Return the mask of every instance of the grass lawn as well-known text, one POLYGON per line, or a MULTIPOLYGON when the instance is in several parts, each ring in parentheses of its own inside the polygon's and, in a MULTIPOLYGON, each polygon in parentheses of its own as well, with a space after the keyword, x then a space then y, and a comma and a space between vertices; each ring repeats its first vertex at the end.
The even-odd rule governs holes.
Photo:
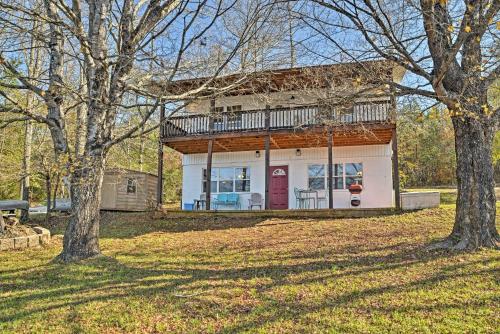
MULTIPOLYGON (((295 220, 206 218, 196 220, 153 220, 141 214, 114 214, 106 217, 101 229, 101 245, 105 257, 66 266, 50 262, 61 251, 61 239, 56 237, 50 246, 45 249, 0 253, 0 333, 48 332, 59 333, 158 333, 232 333, 236 332, 271 333, 499 333, 499 295, 500 253, 491 249, 471 253, 426 253, 424 247, 433 240, 445 236, 451 229, 455 207, 449 205, 442 208, 386 217, 346 220, 295 220)), ((64 222, 52 223, 52 233, 62 233, 64 222)))

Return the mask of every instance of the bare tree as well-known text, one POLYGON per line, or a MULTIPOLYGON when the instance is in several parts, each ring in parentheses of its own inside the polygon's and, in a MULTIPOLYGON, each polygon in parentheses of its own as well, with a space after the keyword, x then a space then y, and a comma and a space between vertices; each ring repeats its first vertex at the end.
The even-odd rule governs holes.
POLYGON ((66 230, 60 260, 66 262, 99 255, 99 215, 101 184, 109 149, 127 138, 139 136, 156 128, 153 116, 161 103, 168 101, 185 100, 212 89, 210 84, 219 74, 230 70, 231 60, 241 44, 246 42, 266 7, 264 2, 254 8, 252 16, 239 38, 225 46, 224 58, 217 67, 212 66, 202 57, 204 46, 199 43, 205 35, 215 35, 219 19, 235 5, 235 1, 200 1, 166 0, 138 1, 127 0, 115 1, 46 0, 40 5, 35 1, 5 1, 0 2, 1 45, 0 64, 15 82, 0 79, 1 113, 19 114, 45 124, 49 128, 58 165, 64 166, 71 183, 70 193, 72 206, 70 221, 66 230), (39 76, 33 77, 27 73, 23 64, 18 65, 19 40, 36 37, 47 56, 39 76), (201 74, 205 76, 203 84, 192 90, 179 95, 149 91, 146 84, 156 75, 169 82, 184 77, 201 74), (46 105, 44 113, 28 109, 12 94, 12 90, 31 91, 46 105), (35 21, 40 24, 40 33, 26 28, 35 21), (126 122, 133 110, 138 111, 133 124, 126 122), (139 95, 138 103, 147 110, 130 103, 135 95, 139 95), (148 52, 150 43, 157 43, 154 55, 148 52), (75 112, 79 118, 76 122, 78 131, 71 127, 75 119, 75 112), (147 103, 145 97, 153 98, 155 103, 147 103))
POLYGON ((458 195, 455 224, 449 238, 433 246, 440 248, 465 249, 476 249, 480 247, 498 247, 500 238, 495 226, 496 205, 492 159, 492 140, 499 126, 500 113, 498 105, 491 105, 488 100, 488 89, 500 74, 499 59, 499 37, 498 15, 500 0, 466 0, 462 1, 432 0, 411 0, 391 1, 369 0, 313 0, 303 3, 299 12, 310 33, 316 35, 316 41, 321 40, 322 51, 315 54, 330 60, 329 56, 338 51, 346 59, 356 62, 363 59, 383 58, 396 63, 410 73, 404 83, 385 82, 400 95, 419 95, 446 105, 453 122, 456 146, 458 195))

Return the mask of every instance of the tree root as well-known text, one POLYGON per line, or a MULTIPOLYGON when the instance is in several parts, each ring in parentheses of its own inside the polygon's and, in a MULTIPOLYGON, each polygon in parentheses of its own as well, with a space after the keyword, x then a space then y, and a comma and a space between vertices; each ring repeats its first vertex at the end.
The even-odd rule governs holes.
POLYGON ((97 258, 106 257, 101 253, 100 252, 95 254, 77 255, 72 255, 61 253, 56 257, 52 260, 52 263, 61 264, 66 264, 78 262, 85 260, 95 259, 97 258))
POLYGON ((476 250, 481 248, 500 249, 500 242, 499 238, 495 237, 492 239, 490 243, 479 246, 471 244, 470 238, 457 238, 457 236, 451 235, 446 238, 440 241, 431 244, 424 249, 427 251, 434 251, 441 250, 461 252, 466 250, 471 251, 476 250))

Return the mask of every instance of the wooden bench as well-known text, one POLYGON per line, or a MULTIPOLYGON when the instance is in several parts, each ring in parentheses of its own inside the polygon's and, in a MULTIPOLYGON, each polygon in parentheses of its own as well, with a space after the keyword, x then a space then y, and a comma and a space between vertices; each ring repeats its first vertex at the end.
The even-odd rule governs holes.
POLYGON ((241 209, 241 205, 239 199, 239 195, 235 193, 230 193, 228 194, 218 194, 215 199, 213 204, 215 209, 218 209, 219 205, 224 206, 232 206, 236 209, 241 209))

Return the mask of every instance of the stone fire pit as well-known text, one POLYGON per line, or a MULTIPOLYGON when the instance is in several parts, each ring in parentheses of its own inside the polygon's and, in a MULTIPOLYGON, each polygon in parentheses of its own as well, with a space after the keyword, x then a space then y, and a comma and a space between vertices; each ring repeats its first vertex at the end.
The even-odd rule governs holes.
MULTIPOLYGON (((4 231, 0 231, 0 251, 40 247, 42 245, 47 245, 50 241, 50 230, 40 227, 31 227, 18 224, 17 219, 11 217, 5 219, 5 227, 4 231)), ((0 219, 4 219, 1 216, 0 219)))

